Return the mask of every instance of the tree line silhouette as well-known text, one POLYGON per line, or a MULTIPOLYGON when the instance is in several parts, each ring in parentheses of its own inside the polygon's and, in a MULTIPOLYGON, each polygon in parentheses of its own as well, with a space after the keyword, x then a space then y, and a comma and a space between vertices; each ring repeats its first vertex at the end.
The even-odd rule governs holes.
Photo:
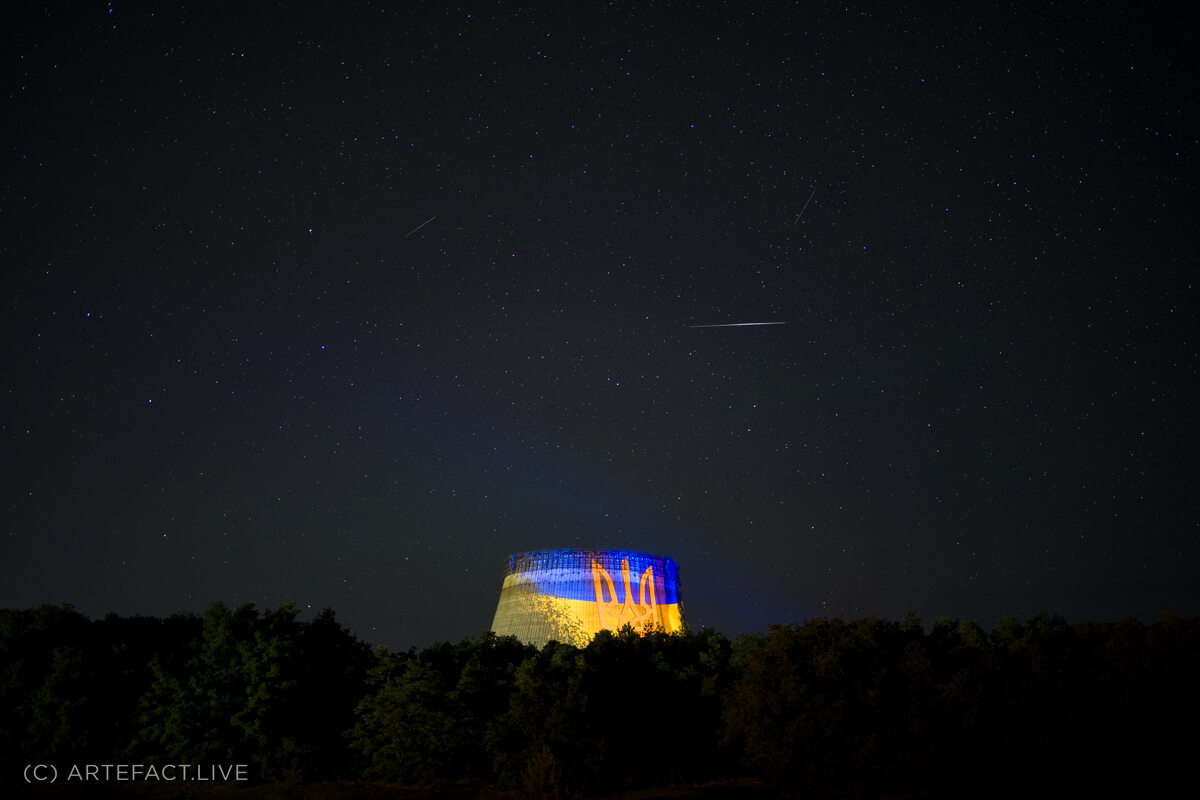
POLYGON ((583 648, 553 642, 541 650, 492 634, 400 653, 370 648, 341 626, 330 609, 305 622, 292 604, 266 611, 215 604, 202 615, 89 619, 65 606, 0 612, 0 784, 18 783, 28 763, 244 763, 255 781, 366 780, 401 783, 470 781, 534 798, 557 798, 752 776, 787 795, 917 793, 984 796, 1028 788, 1141 792, 1182 772, 1194 753, 1200 697, 1200 618, 1165 616, 1150 626, 1136 620, 1071 625, 1054 615, 1002 621, 989 633, 973 622, 941 619, 927 628, 917 621, 819 619, 730 638, 709 630, 683 634, 602 632, 583 648))

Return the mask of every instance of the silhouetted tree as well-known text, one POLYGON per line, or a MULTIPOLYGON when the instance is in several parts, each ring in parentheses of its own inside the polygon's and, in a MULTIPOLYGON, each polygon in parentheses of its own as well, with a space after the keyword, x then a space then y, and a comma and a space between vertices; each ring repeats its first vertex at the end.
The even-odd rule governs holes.
POLYGON ((552 796, 567 797, 579 794, 585 787, 597 784, 609 744, 597 730, 596 717, 584 687, 585 662, 581 650, 571 645, 552 642, 522 662, 516 671, 508 709, 488 728, 487 747, 493 758, 495 774, 501 786, 511 788, 523 787, 534 796, 552 796), (555 781, 552 787, 543 784, 551 777, 555 781))
POLYGON ((366 776, 388 780, 448 779, 489 776, 491 763, 482 745, 489 722, 507 708, 516 666, 536 651, 511 637, 498 637, 490 632, 479 638, 465 640, 457 646, 443 643, 400 658, 379 650, 369 680, 371 691, 358 705, 356 722, 349 735, 354 748, 363 756, 366 776))
POLYGON ((906 783, 916 755, 925 751, 923 709, 925 699, 912 693, 912 670, 923 672, 920 628, 873 618, 846 624, 839 620, 813 620, 802 626, 773 626, 762 648, 751 653, 747 667, 727 698, 725 713, 729 734, 741 738, 751 767, 780 789, 802 792, 852 788, 863 793, 906 783))
POLYGON ((19 768, 31 760, 66 760, 85 753, 91 743, 86 721, 90 698, 85 690, 85 655, 88 639, 89 621, 69 607, 42 606, 25 611, 0 611, 0 761, 6 777, 19 774, 19 768))
POLYGON ((231 611, 218 602, 205 612, 201 637, 181 671, 156 658, 153 664, 154 681, 141 703, 142 730, 134 748, 150 761, 169 760, 178 763, 246 763, 252 765, 254 779, 260 780, 299 775, 303 750, 296 730, 287 726, 290 705, 298 700, 294 651, 298 637, 297 610, 290 604, 260 616, 250 603, 231 611))
POLYGON ((0 783, 17 781, 23 763, 163 762, 250 763, 254 780, 365 777, 397 781, 480 779, 534 798, 563 798, 736 774, 736 759, 784 791, 870 795, 928 789, 947 796, 1004 797, 1033 786, 1063 794, 1139 794, 1167 788, 1191 757, 1192 739, 1181 735, 1200 710, 1200 618, 1164 617, 1150 626, 1134 620, 1072 625, 1051 614, 1001 622, 989 633, 973 622, 939 619, 925 634, 919 620, 816 620, 729 639, 710 631, 688 634, 601 632, 582 648, 554 642, 539 650, 493 634, 404 653, 370 652, 326 611, 304 624, 290 605, 260 613, 248 604, 232 609, 216 603, 202 616, 89 620, 66 606, 0 612, 0 783))
POLYGON ((284 706, 281 727, 292 732, 298 745, 300 777, 331 779, 352 776, 349 743, 344 733, 354 725, 354 708, 367 692, 367 673, 374 663, 370 647, 356 638, 335 620, 334 610, 323 609, 311 622, 301 625, 292 650, 294 681, 293 701, 284 706))

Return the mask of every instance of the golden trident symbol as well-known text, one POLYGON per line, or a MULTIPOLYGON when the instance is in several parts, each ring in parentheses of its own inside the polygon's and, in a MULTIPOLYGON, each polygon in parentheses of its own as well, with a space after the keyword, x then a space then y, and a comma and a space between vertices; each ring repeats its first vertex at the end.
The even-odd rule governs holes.
POLYGON ((636 629, 644 629, 653 627, 660 622, 658 617, 655 587, 652 567, 647 567, 640 577, 638 599, 636 605, 632 599, 630 568, 627 559, 622 559, 621 566, 624 594, 624 604, 618 604, 613 580, 608 571, 593 559, 591 565, 597 605, 600 619, 600 627, 615 631, 628 622, 636 629), (606 587, 609 600, 603 598, 606 587))

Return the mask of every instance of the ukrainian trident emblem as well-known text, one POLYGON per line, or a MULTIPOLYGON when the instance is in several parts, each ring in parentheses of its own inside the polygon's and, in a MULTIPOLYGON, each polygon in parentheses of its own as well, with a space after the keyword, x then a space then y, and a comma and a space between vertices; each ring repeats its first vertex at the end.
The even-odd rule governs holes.
POLYGON ((607 570, 593 559, 591 566, 596 602, 602 629, 617 630, 628 623, 636 630, 650 629, 662 624, 658 614, 657 597, 652 567, 647 567, 640 576, 637 602, 633 602, 630 567, 627 558, 621 560, 621 575, 623 583, 623 602, 618 601, 613 579, 607 570))

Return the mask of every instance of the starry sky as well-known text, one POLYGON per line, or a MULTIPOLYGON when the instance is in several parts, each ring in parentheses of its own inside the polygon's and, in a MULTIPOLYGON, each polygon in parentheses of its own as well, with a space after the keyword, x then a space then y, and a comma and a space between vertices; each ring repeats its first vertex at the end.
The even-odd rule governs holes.
POLYGON ((4 116, 0 202, 4 366, 0 608, 67 602, 88 615, 197 613, 215 601, 333 609, 360 638, 403 649, 477 634, 489 628, 509 553, 553 547, 632 547, 676 558, 689 622, 733 635, 812 616, 965 617, 984 624, 1045 611, 1079 621, 1200 612, 1197 446, 1197 35, 1169 5, 1013 3, 947 12, 941 4, 653 3, 563 4, 143 3, 21 4, 0 31, 4 116))

